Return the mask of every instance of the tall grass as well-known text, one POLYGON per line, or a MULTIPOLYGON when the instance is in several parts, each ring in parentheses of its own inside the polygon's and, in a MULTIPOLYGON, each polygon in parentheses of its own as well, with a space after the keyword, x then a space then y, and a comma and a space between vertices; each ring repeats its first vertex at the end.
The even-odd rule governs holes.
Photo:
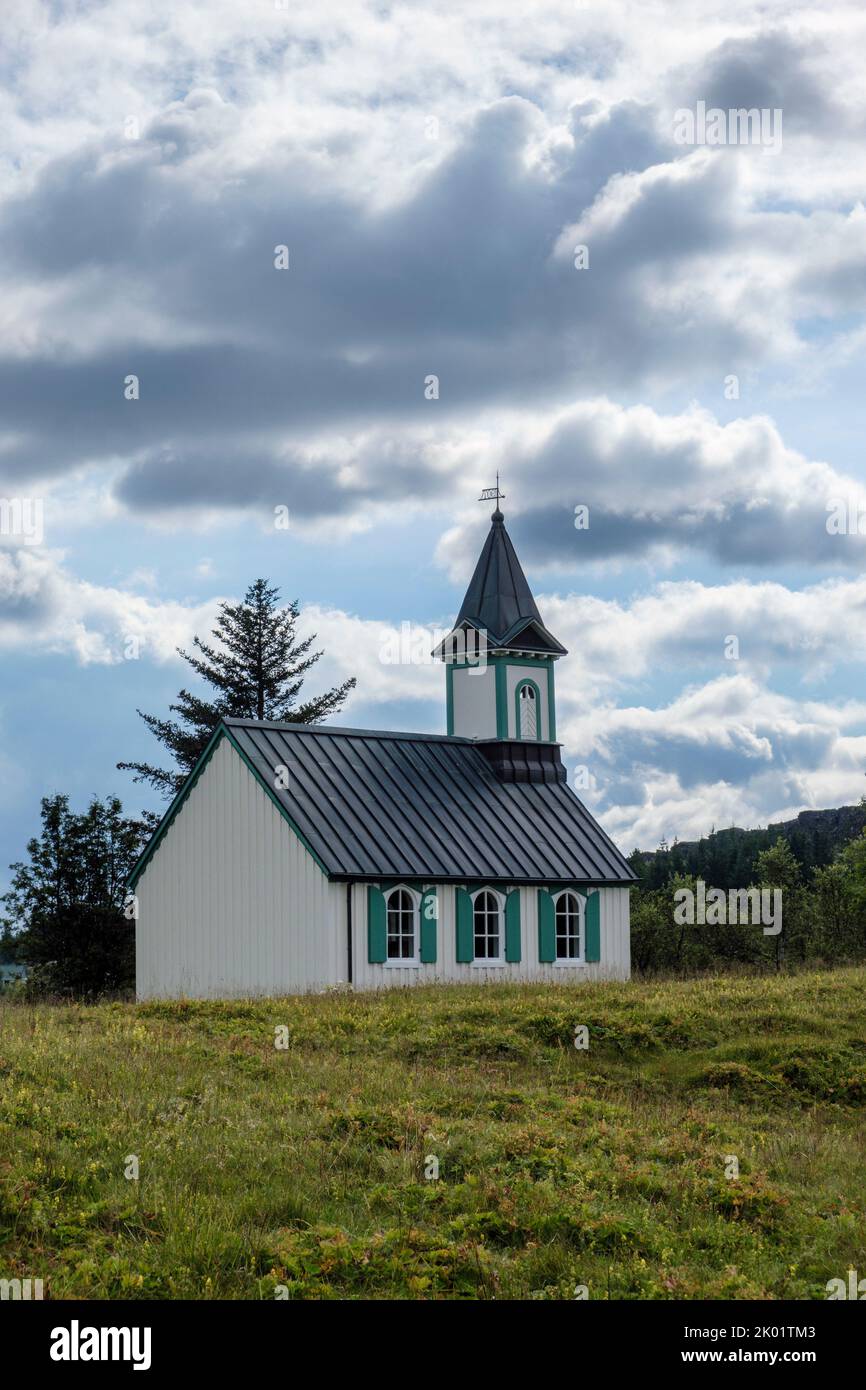
POLYGON ((572 1298, 585 1285, 591 1298, 823 1298, 827 1281, 854 1267, 866 1276, 866 1086, 865 971, 862 967, 790 976, 552 988, 544 986, 438 987, 377 995, 333 995, 250 1002, 57 1005, 0 1004, 0 1277, 42 1277, 48 1297, 127 1298, 572 1298), (588 1027, 588 1051, 573 1046, 577 1025, 588 1027), (288 1047, 274 1045, 281 1026, 288 1028, 288 1047))

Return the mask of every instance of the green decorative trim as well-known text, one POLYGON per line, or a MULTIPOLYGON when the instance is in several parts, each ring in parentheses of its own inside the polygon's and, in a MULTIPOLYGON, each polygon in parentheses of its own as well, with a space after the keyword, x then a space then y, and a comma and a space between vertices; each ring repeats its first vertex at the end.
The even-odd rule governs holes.
POLYGON ((521 959, 521 930, 520 889, 515 889, 507 895, 505 909, 505 958, 507 963, 519 963, 521 959))
POLYGON ((436 887, 424 889, 421 898, 420 906, 419 949, 419 958, 422 964, 435 964, 437 960, 437 939, 438 907, 436 887), (428 904, 431 900, 434 905, 434 916, 428 916, 428 904))
POLYGON ((368 885, 367 894, 367 918, 368 964, 383 964, 387 958, 386 902, 384 892, 372 885, 368 885))
POLYGON ((600 962, 600 894, 598 890, 594 890, 587 893, 584 913, 585 933, 585 962, 590 963, 600 962))
POLYGON ((552 664, 554 660, 552 656, 543 655, 538 658, 531 658, 515 657, 505 654, 501 655, 491 655, 486 658, 489 665, 524 666, 537 669, 540 664, 545 665, 552 664))
POLYGON ((543 741, 541 692, 536 682, 529 678, 524 677, 518 681, 514 692, 515 714, 515 739, 525 741, 543 741), (524 740, 520 728, 520 690, 527 685, 532 687, 535 692, 536 706, 536 731, 535 740, 524 740))
POLYGON ((229 729, 220 723, 191 774, 176 796, 133 869, 127 885, 130 890, 134 889, 144 870, 205 769, 222 738, 226 738, 284 819, 324 874, 329 877, 327 869, 322 861, 278 798, 275 791, 243 751, 229 729))
POLYGON ((456 959, 458 963, 471 963, 474 958, 474 919, 472 898, 467 890, 459 886, 456 890, 456 959))
POLYGON ((545 889, 539 887, 537 895, 538 937, 538 957, 540 963, 554 963, 556 956, 555 929, 555 911, 552 895, 545 889))
MULTIPOLYGON (((507 667, 523 667, 538 672, 540 668, 546 671, 548 725, 548 740, 543 739, 540 689, 535 682, 538 702, 538 741, 556 741, 556 730, 553 673, 555 655, 541 654, 537 657, 518 657, 504 654, 487 656, 483 662, 462 660, 446 662, 446 729, 448 736, 454 736, 455 730, 454 707, 454 674, 456 670, 475 669, 486 664, 493 667, 495 680, 496 738, 505 740, 511 737, 508 728, 507 667)), ((519 721, 516 721, 514 737, 519 738, 519 721)))
POLYGON ((505 664, 497 662, 494 666, 496 702, 496 737, 500 739, 508 739, 507 705, 507 673, 505 664))
POLYGON ((547 669, 547 692, 548 714, 548 739, 551 743, 556 741, 556 724, 555 709, 554 686, 554 668, 552 662, 547 669))

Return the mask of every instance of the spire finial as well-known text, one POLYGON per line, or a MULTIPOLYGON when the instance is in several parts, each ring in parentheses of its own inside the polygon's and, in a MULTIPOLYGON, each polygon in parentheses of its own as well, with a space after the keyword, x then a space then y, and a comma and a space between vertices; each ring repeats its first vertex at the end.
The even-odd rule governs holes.
POLYGON ((499 508, 499 501, 505 499, 505 494, 500 492, 499 483, 499 474, 497 470, 495 488, 488 487, 483 489, 481 494, 478 500, 482 501, 495 500, 496 507, 491 519, 502 519, 502 514, 499 508))

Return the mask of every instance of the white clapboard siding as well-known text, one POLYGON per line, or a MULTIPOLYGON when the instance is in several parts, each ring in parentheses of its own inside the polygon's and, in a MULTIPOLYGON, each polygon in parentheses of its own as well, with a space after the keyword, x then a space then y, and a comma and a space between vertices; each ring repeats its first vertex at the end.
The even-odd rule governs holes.
MULTIPOLYGON (((375 989, 437 982, 538 981, 561 984, 588 982, 606 979, 629 979, 630 972, 629 889, 622 887, 604 887, 600 889, 600 935, 601 957, 600 962, 575 967, 538 962, 537 893, 536 888, 521 888, 521 962, 490 967, 457 962, 456 957, 456 891, 452 885, 438 885, 437 963, 410 968, 369 963, 367 933, 367 885, 357 884, 352 889, 353 961, 353 982, 356 989, 375 989)), ((341 936, 345 941, 345 907, 341 903, 342 924, 341 936)))
POLYGON ((136 979, 138 998, 171 997, 215 998, 298 993, 323 988, 346 975, 344 914, 345 888, 330 882, 227 740, 222 739, 137 884, 136 979))

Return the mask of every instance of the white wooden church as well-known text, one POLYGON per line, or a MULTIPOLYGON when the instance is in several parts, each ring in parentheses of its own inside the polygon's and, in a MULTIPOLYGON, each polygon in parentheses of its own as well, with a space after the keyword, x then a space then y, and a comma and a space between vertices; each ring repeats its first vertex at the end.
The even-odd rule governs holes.
POLYGON ((419 983, 496 980, 585 981, 629 977, 629 865, 568 785, 556 737, 554 667, 568 653, 544 625, 506 529, 497 501, 492 524, 453 631, 435 652, 446 670, 447 734, 421 734, 224 719, 143 853, 129 882, 136 899, 136 972, 138 997, 202 998, 292 994, 348 983, 360 990, 419 983))

